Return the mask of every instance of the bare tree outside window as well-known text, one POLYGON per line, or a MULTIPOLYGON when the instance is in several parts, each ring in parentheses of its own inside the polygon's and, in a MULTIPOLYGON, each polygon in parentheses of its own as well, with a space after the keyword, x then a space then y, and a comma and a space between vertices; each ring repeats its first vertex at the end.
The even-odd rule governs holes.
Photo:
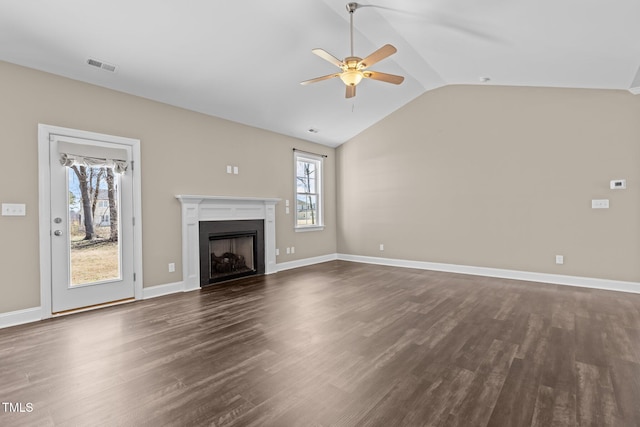
POLYGON ((115 176, 113 170, 110 168, 106 168, 106 174, 108 199, 110 222, 110 240, 114 242, 118 241, 118 210, 116 202, 116 195, 115 176))
POLYGON ((86 166, 78 166, 74 165, 70 167, 75 173, 78 179, 82 209, 84 224, 85 235, 84 240, 92 240, 95 236, 92 215, 85 214, 92 211, 89 183, 89 177, 86 166))
POLYGON ((322 160, 308 156, 304 156, 296 154, 296 223, 297 228, 321 226, 321 213, 320 209, 321 203, 321 186, 322 160))
POLYGON ((120 278, 119 222, 119 201, 118 186, 121 178, 110 167, 71 165, 68 174, 69 190, 70 259, 71 285, 79 285, 120 278))

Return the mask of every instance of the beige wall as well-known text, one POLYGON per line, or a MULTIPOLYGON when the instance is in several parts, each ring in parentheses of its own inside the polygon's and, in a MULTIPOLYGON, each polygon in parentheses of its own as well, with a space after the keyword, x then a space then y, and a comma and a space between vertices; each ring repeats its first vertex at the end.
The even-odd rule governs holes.
POLYGON ((182 281, 181 255, 180 205, 175 194, 192 194, 273 197, 293 200, 293 147, 329 155, 325 163, 325 217, 327 228, 322 232, 294 233, 293 216, 284 214, 284 204, 277 205, 277 247, 296 246, 296 255, 286 255, 284 249, 277 259, 279 263, 328 254, 336 253, 335 176, 335 156, 334 149, 94 86, 6 63, 0 61, 0 143, 5 153, 0 170, 0 203, 26 203, 27 217, 0 217, 0 257, 2 264, 0 271, 0 313, 39 306, 38 201, 37 127, 39 123, 141 139, 144 287, 182 281), (240 166, 240 175, 228 175, 224 167, 229 164, 240 166), (176 273, 168 273, 168 262, 176 262, 176 273))
POLYGON ((577 90, 476 86, 452 86, 430 91, 336 150, 41 72, 0 62, 0 144, 7 154, 0 170, 0 202, 27 204, 27 217, 0 217, 0 313, 39 306, 37 124, 42 123, 141 139, 142 159, 144 287, 181 281, 180 206, 175 194, 199 194, 293 198, 293 146, 328 155, 325 176, 327 229, 323 232, 295 233, 282 204, 277 207, 277 247, 296 246, 296 255, 279 255, 278 263, 338 252, 342 253, 631 281, 640 280, 640 98, 623 91, 577 90), (591 210, 590 200, 607 197, 612 204, 609 210, 591 210), (610 179, 627 178, 629 190, 609 191, 610 179), (241 173, 237 176, 225 174, 226 164, 239 165, 241 173), (557 266, 554 262, 555 254, 565 255, 565 265, 557 266), (167 273, 167 263, 176 262, 176 273, 167 273), (379 243, 385 243, 385 252, 378 251, 379 243))
POLYGON ((481 86, 449 86, 425 94, 339 148, 337 152, 338 212, 338 249, 340 253, 507 269, 638 282, 640 278, 640 98, 625 91, 581 90, 481 86), (591 210, 591 199, 609 198, 611 209, 591 210), (627 178, 628 190, 609 190, 609 180, 627 178), (559 254, 565 257, 565 265, 555 265, 555 257, 559 254), (383 253, 379 251, 379 243, 386 245, 383 253))

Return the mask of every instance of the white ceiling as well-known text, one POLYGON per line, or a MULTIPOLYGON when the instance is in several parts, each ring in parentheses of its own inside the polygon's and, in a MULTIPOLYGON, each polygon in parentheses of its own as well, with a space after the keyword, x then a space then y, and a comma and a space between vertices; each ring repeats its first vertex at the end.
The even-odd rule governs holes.
POLYGON ((364 57, 388 42, 397 47, 398 53, 373 66, 373 70, 406 76, 401 86, 366 80, 358 86, 356 98, 344 99, 344 86, 338 78, 302 87, 298 82, 339 70, 310 52, 320 46, 340 59, 349 55, 349 17, 344 0, 252 0, 223 2, 215 0, 0 0, 0 60, 26 66, 261 128, 331 146, 339 145, 425 92, 449 84, 474 84, 629 89, 640 68, 640 0, 373 0, 355 12, 355 55, 364 57), (87 65, 89 57, 118 66, 114 74, 87 65), (480 83, 480 77, 491 77, 489 83, 480 83), (308 133, 308 128, 318 129, 318 133, 308 133))

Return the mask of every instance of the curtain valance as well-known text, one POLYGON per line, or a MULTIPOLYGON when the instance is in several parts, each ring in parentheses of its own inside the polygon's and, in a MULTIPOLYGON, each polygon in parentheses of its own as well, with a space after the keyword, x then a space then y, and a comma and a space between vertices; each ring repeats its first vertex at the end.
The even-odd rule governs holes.
POLYGON ((125 149, 88 145, 84 145, 62 141, 58 141, 58 151, 60 155, 60 163, 64 166, 69 167, 75 165, 91 167, 106 167, 113 168, 115 173, 124 174, 128 169, 127 152, 125 149))

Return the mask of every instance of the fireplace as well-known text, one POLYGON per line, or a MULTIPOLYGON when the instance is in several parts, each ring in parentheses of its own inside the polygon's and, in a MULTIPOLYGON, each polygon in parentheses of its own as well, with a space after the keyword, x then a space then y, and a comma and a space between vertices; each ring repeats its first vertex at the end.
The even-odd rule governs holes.
POLYGON ((233 220, 231 221, 200 221, 199 226, 200 270, 200 285, 204 286, 251 275, 264 274, 265 270, 264 261, 264 220, 233 220))
MULTIPOLYGON (((216 223, 222 224, 237 221, 256 220, 263 225, 262 242, 260 242, 261 233, 257 231, 257 250, 254 259, 256 266, 257 274, 271 274, 277 272, 276 260, 275 227, 275 205, 281 200, 276 198, 217 196, 189 195, 179 195, 175 197, 180 201, 181 207, 182 239, 182 253, 183 271, 182 290, 187 291, 199 289, 203 286, 203 277, 207 277, 205 285, 209 284, 210 268, 209 261, 204 269, 206 276, 203 276, 203 266, 199 260, 209 258, 209 234, 207 233, 205 249, 201 246, 200 232, 201 224, 216 223), (202 255, 202 250, 206 250, 206 254, 202 255)), ((213 230, 212 234, 230 232, 246 232, 246 229, 236 230, 213 230)))
POLYGON ((256 232, 249 233, 233 234, 228 236, 222 235, 209 236, 209 271, 210 273, 209 282, 213 283, 253 274, 257 272, 254 260, 258 257, 255 255, 256 247, 256 232))

